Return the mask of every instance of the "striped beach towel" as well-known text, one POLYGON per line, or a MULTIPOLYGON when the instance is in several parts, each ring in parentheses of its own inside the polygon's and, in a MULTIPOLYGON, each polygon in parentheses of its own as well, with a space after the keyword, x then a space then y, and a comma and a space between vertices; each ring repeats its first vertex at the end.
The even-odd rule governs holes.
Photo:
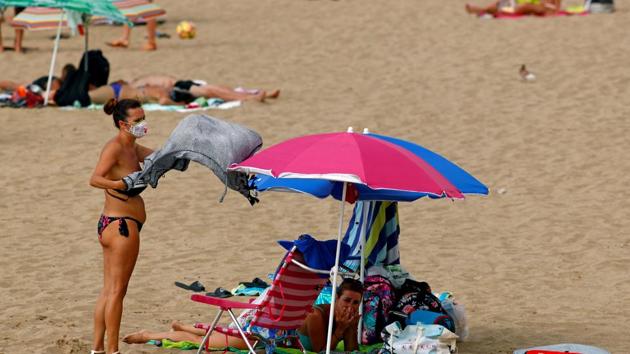
POLYGON ((398 202, 376 201, 378 202, 362 202, 356 203, 348 228, 344 237, 343 242, 349 245, 351 249, 350 258, 343 264, 349 268, 355 270, 359 268, 361 253, 361 247, 360 234, 363 223, 366 223, 366 228, 365 251, 364 253, 366 269, 372 266, 377 265, 385 266, 389 265, 400 264, 399 239, 400 230, 398 218, 398 202), (368 211, 364 220, 364 210, 368 211))

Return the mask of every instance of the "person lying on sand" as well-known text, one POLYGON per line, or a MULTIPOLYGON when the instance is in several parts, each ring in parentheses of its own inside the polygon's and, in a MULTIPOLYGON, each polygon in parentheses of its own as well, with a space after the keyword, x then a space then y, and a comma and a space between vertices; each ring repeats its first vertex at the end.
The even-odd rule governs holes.
POLYGON ((132 80, 129 84, 136 89, 151 88, 161 88, 167 91, 169 103, 165 104, 187 104, 199 97, 212 98, 219 98, 226 101, 243 100, 254 100, 262 102, 268 98, 276 98, 280 95, 280 90, 276 89, 269 92, 264 90, 251 90, 238 87, 234 88, 220 85, 212 85, 200 80, 181 80, 169 75, 146 75, 132 80))
POLYGON ((544 16, 554 14, 560 10, 561 4, 561 0, 515 0, 515 7, 509 10, 502 6, 504 1, 497 1, 487 6, 478 6, 467 4, 465 6, 466 11, 470 14, 474 14, 480 16, 485 14, 496 15, 501 13, 505 13, 521 15, 531 15, 544 16))
MULTIPOLYGON (((20 82, 9 80, 0 80, 0 91, 13 91, 17 90, 21 86, 26 87, 32 85, 37 86, 41 91, 45 91, 47 87, 48 79, 47 75, 38 78, 31 82, 20 82)), ((63 82, 67 77, 70 72, 71 72, 77 69, 73 64, 67 64, 63 67, 61 77, 52 76, 51 90, 58 90, 61 86, 63 82)))
MULTIPOLYGON (((359 316, 358 309, 361 303, 363 286, 360 281, 352 279, 346 279, 337 287, 334 316, 334 320, 331 344, 331 349, 335 348, 340 341, 344 340, 344 350, 349 351, 358 350, 357 332, 359 316)), ((300 341, 306 350, 318 352, 324 350, 327 338, 328 318, 330 311, 330 305, 317 305, 307 317, 303 325, 298 331, 300 341)), ((174 320, 171 325, 171 331, 157 332, 143 330, 124 336, 123 342, 131 344, 139 344, 146 343, 150 340, 160 340, 167 339, 173 341, 186 341, 201 344, 206 331, 190 325, 186 325, 174 320)), ((207 341, 208 348, 222 348, 227 346, 247 350, 247 344, 239 337, 231 337, 214 331, 207 341)))

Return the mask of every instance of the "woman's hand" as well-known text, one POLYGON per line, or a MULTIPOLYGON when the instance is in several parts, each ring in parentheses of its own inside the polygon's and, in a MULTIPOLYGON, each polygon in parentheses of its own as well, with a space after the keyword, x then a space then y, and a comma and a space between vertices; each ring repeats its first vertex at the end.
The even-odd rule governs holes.
POLYGON ((344 333, 346 329, 352 326, 356 326, 359 318, 360 317, 359 313, 355 310, 350 308, 343 308, 339 314, 335 314, 336 316, 335 320, 336 324, 335 333, 339 331, 341 335, 337 338, 342 338, 344 333))

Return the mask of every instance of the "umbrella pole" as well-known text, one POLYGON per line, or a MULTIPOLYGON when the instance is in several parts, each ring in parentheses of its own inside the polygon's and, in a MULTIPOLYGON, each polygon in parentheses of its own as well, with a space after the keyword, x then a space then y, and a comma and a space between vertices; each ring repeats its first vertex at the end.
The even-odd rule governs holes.
MULTIPOLYGON (((360 245, 361 249, 360 256, 360 280, 363 284, 365 277, 365 242, 367 226, 367 222, 368 212, 371 207, 371 202, 362 202, 362 223, 360 231, 360 245)), ((362 329, 362 320, 358 321, 357 337, 358 335, 358 343, 361 344, 362 337, 361 333, 362 329)), ((360 307, 359 305, 359 311, 360 319, 362 319, 363 312, 363 304, 362 302, 360 307)))
POLYGON ((88 41, 89 29, 88 31, 89 25, 85 22, 87 21, 84 21, 85 35, 84 33, 85 39, 85 48, 84 52, 85 62, 85 72, 88 72, 88 41))
POLYGON ((65 14, 65 11, 62 11, 61 14, 57 30, 54 47, 53 52, 48 78, 46 91, 44 99, 44 106, 47 106, 49 97, 54 69, 59 44, 62 25, 65 14))
POLYGON ((347 188, 347 182, 344 182, 343 185, 339 221, 338 235, 337 242, 335 264, 333 270, 332 289, 331 304, 328 324, 327 337, 326 354, 330 354, 330 350, 332 335, 336 294, 337 279, 340 254, 341 243, 343 228, 343 221, 345 201, 346 194, 347 188))

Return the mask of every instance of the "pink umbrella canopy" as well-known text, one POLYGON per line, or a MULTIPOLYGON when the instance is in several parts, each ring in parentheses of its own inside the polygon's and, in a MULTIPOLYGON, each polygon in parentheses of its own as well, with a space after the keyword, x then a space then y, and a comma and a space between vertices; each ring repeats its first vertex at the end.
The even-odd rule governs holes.
POLYGON ((291 139, 267 148, 239 164, 234 164, 229 168, 232 170, 269 175, 279 178, 296 178, 323 179, 332 181, 362 184, 374 189, 386 189, 424 193, 460 199, 464 198, 463 194, 444 177, 430 165, 409 151, 389 142, 362 134, 347 132, 309 135, 291 139))

